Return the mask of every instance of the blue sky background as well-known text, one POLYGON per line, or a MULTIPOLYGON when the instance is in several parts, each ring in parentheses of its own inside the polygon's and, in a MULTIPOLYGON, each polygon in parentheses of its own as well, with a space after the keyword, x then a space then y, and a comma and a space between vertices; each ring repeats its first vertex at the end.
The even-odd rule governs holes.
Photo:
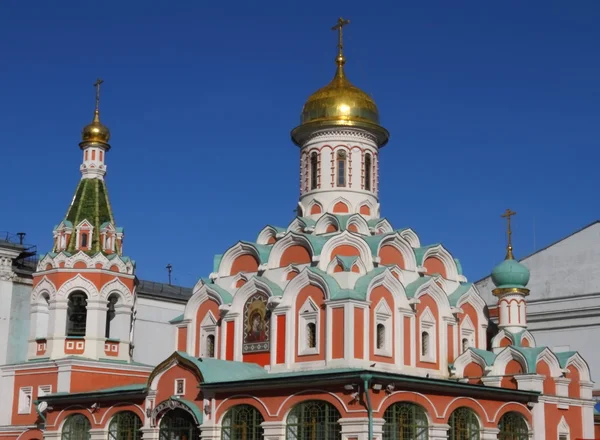
POLYGON ((298 194, 298 149, 289 141, 289 132, 298 122, 301 108, 308 95, 328 82, 334 73, 335 35, 330 29, 340 14, 352 21, 345 34, 348 78, 375 97, 383 124, 391 133, 391 141, 382 152, 380 177, 382 213, 396 227, 412 227, 426 244, 441 242, 462 262, 466 274, 472 281, 484 276, 504 257, 505 224, 499 215, 508 207, 518 212, 513 224, 516 256, 524 256, 600 218, 597 192, 600 128, 600 1, 563 2, 546 0, 526 2, 439 1, 423 2, 154 2, 13 2, 0 13, 0 230, 28 232, 27 239, 45 252, 51 248, 52 228, 65 214, 79 178, 81 128, 92 119, 95 77, 105 79, 100 114, 112 133, 107 180, 117 224, 126 228, 125 252, 138 261, 138 277, 166 282, 165 264, 173 263, 175 282, 188 286, 211 271, 213 254, 223 252, 239 239, 254 240, 264 224, 285 226, 291 221, 298 194))

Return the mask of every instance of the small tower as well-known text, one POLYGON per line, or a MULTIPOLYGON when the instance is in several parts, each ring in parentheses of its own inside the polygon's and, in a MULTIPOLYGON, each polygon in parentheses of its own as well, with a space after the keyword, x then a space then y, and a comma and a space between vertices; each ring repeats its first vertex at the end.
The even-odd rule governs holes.
POLYGON ((507 209, 502 217, 507 219, 507 253, 504 261, 494 268, 491 275, 493 283, 496 287, 492 292, 498 298, 499 320, 499 328, 507 331, 511 333, 517 333, 527 328, 526 311, 526 304, 525 297, 529 295, 529 291, 526 287, 530 277, 530 272, 526 267, 515 260, 513 255, 512 240, 511 217, 517 213, 507 209))
POLYGON ((344 70, 346 59, 343 53, 343 28, 350 22, 341 18, 332 29, 338 32, 338 53, 336 59, 336 72, 331 82, 311 95, 304 105, 301 115, 301 124, 292 130, 291 135, 293 142, 300 147, 300 215, 316 219, 326 212, 338 214, 349 214, 360 213, 368 219, 379 217, 378 184, 378 150, 388 142, 389 132, 380 125, 378 109, 372 98, 366 93, 350 83, 344 70))
POLYGON ((100 122, 99 109, 99 93, 102 80, 98 79, 94 85, 96 89, 96 101, 93 121, 83 128, 80 147, 83 152, 83 162, 80 167, 81 177, 65 216, 53 230, 54 244, 52 251, 40 257, 37 269, 33 276, 33 287, 31 299, 31 320, 28 359, 47 358, 54 359, 74 355, 94 359, 106 358, 126 361, 131 359, 130 333, 135 291, 135 262, 122 254, 123 229, 116 226, 104 178, 106 173, 105 156, 109 149, 110 131, 100 122))

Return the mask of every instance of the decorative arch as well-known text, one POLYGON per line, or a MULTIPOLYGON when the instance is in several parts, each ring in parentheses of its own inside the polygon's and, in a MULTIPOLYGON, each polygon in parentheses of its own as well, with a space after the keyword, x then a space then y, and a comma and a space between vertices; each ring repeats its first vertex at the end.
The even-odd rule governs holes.
POLYGON ((469 316, 465 314, 459 326, 459 347, 461 347, 461 352, 464 352, 468 347, 477 347, 476 336, 476 328, 469 316), (464 342, 467 341, 466 347, 464 342))
POLYGON ((274 244, 277 240, 278 231, 273 226, 267 225, 262 229, 257 238, 257 244, 268 245, 274 244))
POLYGON ((311 285, 318 287, 324 294, 326 300, 330 299, 331 296, 328 285, 324 278, 317 274, 307 268, 305 268, 295 277, 288 283, 283 293, 281 302, 279 307, 292 307, 295 302, 295 298, 302 289, 311 285))
POLYGON ((340 225, 336 217, 329 213, 325 213, 318 219, 315 225, 314 232, 315 234, 319 235, 332 232, 340 231, 340 225))
POLYGON ((258 440, 263 439, 264 435, 263 429, 261 425, 264 421, 264 417, 261 413, 255 406, 247 404, 237 404, 228 409, 222 418, 221 422, 222 438, 230 439, 258 440))
POLYGON ((252 277, 247 283, 240 287, 233 298, 231 305, 231 310, 242 313, 244 305, 249 297, 257 292, 262 293, 268 297, 276 296, 269 285, 266 282, 255 277, 252 277))
POLYGON ((415 271, 417 270, 416 258, 413 250, 409 242, 404 239, 399 233, 393 234, 385 237, 380 241, 377 252, 380 259, 380 264, 384 265, 393 264, 398 265, 401 269, 415 271), (387 254, 385 250, 387 247, 396 251, 401 255, 403 265, 393 260, 394 254, 392 251, 387 254))
POLYGON ((410 305, 406 293, 405 289, 401 282, 395 277, 389 269, 386 269, 380 274, 374 277, 370 282, 366 290, 367 294, 365 299, 370 302, 371 295, 377 287, 382 286, 386 288, 392 295, 396 304, 396 308, 409 309, 410 305))
POLYGON ((385 422, 383 429, 383 440, 394 440, 405 437, 417 439, 427 439, 429 432, 431 420, 426 411, 422 406, 412 402, 396 402, 387 407, 383 415, 385 422))
POLYGON ((85 278, 80 274, 77 274, 76 276, 70 279, 62 285, 55 295, 55 300, 62 300, 67 298, 69 294, 76 290, 84 292, 88 297, 88 299, 97 298, 99 295, 98 291, 95 285, 89 280, 85 278))
POLYGON ((100 292, 100 297, 103 299, 107 299, 112 294, 116 293, 122 299, 123 303, 129 305, 133 305, 133 296, 131 292, 127 286, 116 276, 114 279, 103 286, 100 292))
POLYGON ((527 359, 517 350, 512 346, 508 346, 497 355, 491 368, 490 375, 495 376, 503 376, 506 371, 508 363, 514 360, 518 362, 521 366, 524 372, 530 372, 530 369, 528 367, 527 359))
POLYGON ((391 233, 393 232, 393 228, 392 226, 387 219, 383 218, 373 227, 371 229, 375 235, 391 233))
POLYGON ((484 373, 489 369, 487 364, 484 358, 479 355, 474 351, 472 349, 468 349, 456 358, 454 365, 454 374, 458 377, 466 377, 465 372, 466 367, 474 363, 480 366, 484 373))
POLYGON ((436 303, 438 307, 440 314, 440 318, 444 316, 448 317, 452 317, 452 312, 451 307, 446 294, 443 289, 438 286, 432 278, 419 287, 415 293, 414 298, 417 299, 425 295, 431 296, 436 303))
POLYGON ((30 301, 31 304, 35 304, 39 302, 44 294, 48 295, 48 298, 53 298, 56 294, 56 288, 54 284, 45 276, 42 279, 32 290, 30 301))
POLYGON ((223 305, 224 303, 223 299, 216 290, 202 280, 200 280, 194 288, 192 296, 187 303, 184 310, 184 320, 193 320, 197 313, 198 308, 205 300, 210 299, 216 301, 219 306, 223 305))
POLYGON ((323 207, 319 202, 313 201, 309 206, 309 215, 318 215, 323 213, 323 207))
POLYGON ((527 330, 526 330, 522 332, 520 342, 521 346, 526 347, 532 347, 530 348, 536 347, 535 339, 531 333, 527 330))
POLYGON ((219 266, 218 274, 220 277, 224 277, 234 275, 238 272, 232 273, 235 269, 234 264, 239 257, 249 256, 253 258, 256 264, 255 269, 253 266, 249 272, 256 272, 261 263, 260 255, 255 247, 248 243, 242 242, 241 241, 226 251, 222 258, 221 262, 219 266))
POLYGON ((560 366, 560 362, 556 356, 550 349, 546 347, 539 353, 536 359, 536 370, 539 362, 545 361, 550 368, 550 372, 553 377, 560 377, 562 374, 562 370, 560 366))
POLYGON ((277 268, 291 264, 309 264, 315 254, 315 252, 309 240, 304 236, 298 233, 292 232, 288 232, 285 236, 278 241, 272 248, 267 265, 269 269, 277 268), (308 261, 304 260, 295 262, 293 261, 281 262, 286 255, 286 251, 295 246, 299 246, 306 250, 308 258, 308 261))
POLYGON ((358 250, 359 256, 365 265, 367 272, 371 271, 373 268, 373 261, 370 249, 366 242, 360 237, 348 231, 344 231, 338 235, 331 237, 325 244, 321 252, 321 257, 319 261, 319 269, 326 271, 329 264, 333 257, 332 253, 338 246, 347 245, 354 247, 358 250))
POLYGON ((330 203, 329 207, 326 211, 339 214, 348 214, 354 212, 350 201, 343 197, 338 197, 330 203))
POLYGON ((346 229, 347 229, 351 232, 353 232, 365 235, 370 235, 369 227, 367 222, 362 215, 354 214, 349 217, 347 221, 346 229), (351 226, 355 226, 356 231, 349 230, 351 226))
POLYGON ((428 259, 437 259, 442 263, 446 273, 441 275, 445 278, 454 281, 458 281, 458 269, 454 260, 448 251, 441 245, 437 245, 430 248, 426 251, 422 258, 423 266, 427 267, 427 263, 428 259))
POLYGON ((415 231, 410 228, 406 228, 399 231, 398 232, 403 239, 407 241, 412 248, 417 248, 421 247, 420 241, 415 231))
POLYGON ((570 357, 565 366, 565 368, 572 366, 578 370, 580 377, 580 381, 587 381, 587 382, 591 381, 591 377, 589 365, 587 363, 581 356, 579 353, 575 353, 572 357, 570 357))
POLYGON ((306 400, 296 404, 291 409, 286 418, 286 438, 289 440, 301 438, 307 438, 308 434, 314 431, 314 425, 315 417, 320 427, 319 431, 324 434, 316 437, 317 440, 341 440, 341 427, 339 423, 341 416, 340 412, 334 405, 327 401, 323 400, 306 400))

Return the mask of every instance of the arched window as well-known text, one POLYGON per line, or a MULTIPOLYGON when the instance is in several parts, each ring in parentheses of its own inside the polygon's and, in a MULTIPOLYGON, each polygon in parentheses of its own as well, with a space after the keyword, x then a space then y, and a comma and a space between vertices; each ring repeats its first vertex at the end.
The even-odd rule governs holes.
POLYGON ((462 352, 465 352, 469 347, 469 340, 467 338, 463 338, 462 341, 462 352))
POLYGON ((383 440, 428 440, 429 423, 425 412, 422 407, 411 403, 403 402, 392 404, 385 412, 384 417, 385 423, 383 427, 383 440))
MULTIPOLYGON (((108 338, 114 337, 116 335, 111 335, 111 324, 116 315, 115 312, 115 305, 117 304, 119 297, 113 294, 108 299, 108 307, 107 311, 106 324, 105 337, 108 338)), ((114 334, 114 329, 113 332, 114 334)))
POLYGON ((332 405, 324 401, 314 400, 300 403, 295 406, 287 417, 286 440, 302 440, 306 439, 315 440, 341 440, 341 427, 338 421, 341 416, 337 409, 332 405))
POLYGON ((86 248, 88 245, 88 233, 86 232, 82 232, 81 235, 81 248, 86 248))
POLYGON ((67 315, 67 336, 85 336, 86 332, 87 308, 87 296, 82 292, 75 292, 70 295, 68 300, 67 315))
POLYGON ((529 430, 526 422, 523 416, 516 412, 508 412, 501 417, 498 427, 499 428, 498 439, 501 440, 529 440, 529 430))
POLYGON ((142 436, 140 429, 142 425, 141 419, 134 413, 130 411, 123 411, 117 413, 112 419, 109 426, 109 440, 141 440, 142 436))
POLYGON ((317 188, 318 184, 318 154, 315 152, 313 152, 310 157, 310 182, 311 182, 310 186, 311 190, 313 190, 317 188))
POLYGON ((174 409, 167 412, 160 422, 159 440, 195 440, 199 438, 199 431, 196 423, 189 412, 179 409, 174 409))
POLYGON ((337 154, 337 187, 346 187, 346 151, 340 150, 337 154))
POLYGON ((316 324, 313 322, 309 322, 306 327, 307 335, 307 347, 310 348, 315 348, 317 343, 316 338, 316 324))
POLYGON ((73 414, 67 418, 64 424, 62 429, 61 440, 90 440, 90 428, 91 428, 89 420, 82 414, 73 414))
POLYGON ((207 357, 211 358, 215 357, 215 335, 213 334, 209 334, 206 339, 206 349, 207 357))
POLYGON ((385 346, 385 334, 386 332, 385 325, 381 323, 377 325, 377 349, 383 349, 385 346))
POLYGON ((364 176, 365 180, 364 186, 365 190, 369 191, 371 190, 372 170, 372 161, 371 156, 368 152, 365 156, 365 160, 364 164, 365 168, 364 176))
POLYGON ((424 356, 429 356, 430 347, 429 334, 428 332, 422 332, 421 337, 421 355, 424 356))
POLYGON ((222 440, 256 440, 263 439, 263 429, 261 426, 264 420, 260 412, 254 407, 250 405, 238 405, 231 408, 226 414, 223 419, 222 426, 222 440))
POLYGON ((481 430, 479 421, 474 411, 466 407, 460 407, 451 414, 449 421, 449 440, 480 440, 481 436, 481 430))

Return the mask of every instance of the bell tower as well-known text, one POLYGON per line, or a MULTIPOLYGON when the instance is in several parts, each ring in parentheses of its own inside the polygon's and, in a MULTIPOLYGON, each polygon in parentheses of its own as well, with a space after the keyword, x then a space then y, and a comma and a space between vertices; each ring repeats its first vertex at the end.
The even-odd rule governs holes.
POLYGON ((332 29, 338 33, 338 50, 336 58, 336 70, 333 80, 310 96, 303 107, 300 125, 292 130, 291 135, 293 142, 300 147, 300 194, 299 207, 302 215, 316 219, 326 212, 338 214, 362 214, 368 219, 379 217, 378 180, 379 149, 385 145, 390 137, 388 131, 380 125, 378 109, 374 101, 368 94, 351 84, 346 75, 344 68, 346 61, 343 51, 343 29, 350 21, 340 18, 332 29))
POLYGON ((83 161, 80 167, 81 177, 65 216, 53 230, 54 243, 52 251, 40 257, 37 270, 33 277, 33 286, 31 301, 31 320, 28 359, 45 358, 55 359, 75 355, 92 359, 111 358, 123 361, 131 359, 130 331, 135 291, 135 262, 122 254, 124 231, 115 222, 104 178, 106 173, 106 154, 110 149, 110 131, 100 120, 99 108, 101 79, 93 83, 96 90, 96 100, 93 121, 83 128, 80 145, 83 155, 83 161))

